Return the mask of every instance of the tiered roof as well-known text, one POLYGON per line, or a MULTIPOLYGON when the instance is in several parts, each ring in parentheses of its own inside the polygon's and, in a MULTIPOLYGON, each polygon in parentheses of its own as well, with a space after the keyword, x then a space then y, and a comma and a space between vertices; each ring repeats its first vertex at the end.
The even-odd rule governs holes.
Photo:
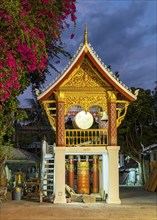
POLYGON ((84 42, 80 44, 79 48, 78 49, 68 64, 65 68, 52 83, 52 84, 47 87, 40 95, 39 93, 38 100, 41 102, 47 99, 64 81, 73 71, 77 66, 83 59, 86 54, 90 60, 106 81, 107 81, 118 91, 127 99, 130 101, 132 101, 136 100, 136 97, 128 87, 120 81, 120 79, 116 77, 114 73, 103 63, 101 59, 88 41, 87 38, 87 28, 86 26, 84 33, 84 42))

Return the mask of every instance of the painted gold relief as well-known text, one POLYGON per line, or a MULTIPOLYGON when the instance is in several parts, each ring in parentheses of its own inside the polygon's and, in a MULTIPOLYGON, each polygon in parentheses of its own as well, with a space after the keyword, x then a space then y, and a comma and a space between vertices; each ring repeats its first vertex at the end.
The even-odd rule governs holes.
POLYGON ((98 71, 95 70, 92 66, 90 62, 87 58, 85 58, 81 65, 76 69, 75 70, 69 77, 69 78, 65 80, 61 87, 66 88, 101 88, 109 87, 110 85, 106 82, 104 80, 101 76, 98 71))
POLYGON ((127 109, 129 105, 129 102, 127 101, 121 100, 117 100, 117 109, 116 107, 117 113, 117 120, 116 121, 117 127, 120 125, 125 116, 127 112, 127 109))
POLYGON ((44 109, 46 113, 48 118, 51 125, 54 130, 55 132, 56 130, 56 121, 54 117, 55 115, 56 117, 56 107, 54 107, 50 106, 56 102, 53 100, 46 100, 48 101, 43 101, 43 103, 42 103, 44 107, 44 109))
POLYGON ((106 93, 102 94, 90 94, 78 93, 68 94, 68 92, 65 96, 65 114, 69 108, 74 105, 76 105, 81 106, 85 111, 89 111, 87 110, 92 106, 96 106, 94 105, 100 106, 104 109, 103 110, 107 112, 107 104, 106 93))
POLYGON ((107 91, 108 97, 108 99, 112 100, 110 101, 115 101, 117 99, 117 95, 115 91, 107 91))

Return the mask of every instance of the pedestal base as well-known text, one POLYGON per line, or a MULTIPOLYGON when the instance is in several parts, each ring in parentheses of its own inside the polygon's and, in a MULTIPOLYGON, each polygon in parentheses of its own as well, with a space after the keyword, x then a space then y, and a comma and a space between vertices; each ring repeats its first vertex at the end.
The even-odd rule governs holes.
POLYGON ((112 198, 106 200, 107 205, 108 204, 121 204, 121 200, 119 199, 110 199, 112 198))

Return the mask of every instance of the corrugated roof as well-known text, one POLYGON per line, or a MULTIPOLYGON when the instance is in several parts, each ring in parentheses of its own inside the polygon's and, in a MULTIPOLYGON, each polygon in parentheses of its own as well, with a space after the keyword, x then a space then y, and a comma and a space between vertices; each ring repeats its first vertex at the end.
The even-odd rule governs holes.
POLYGON ((40 160, 37 158, 31 153, 22 149, 16 148, 11 148, 9 157, 8 157, 7 161, 11 161, 9 160, 14 161, 18 160, 23 161, 21 160, 27 161, 31 161, 36 162, 40 160))

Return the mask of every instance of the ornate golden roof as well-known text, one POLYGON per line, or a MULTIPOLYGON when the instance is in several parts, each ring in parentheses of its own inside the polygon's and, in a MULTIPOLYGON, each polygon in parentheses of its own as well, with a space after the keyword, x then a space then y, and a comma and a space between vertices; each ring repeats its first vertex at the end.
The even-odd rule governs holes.
POLYGON ((117 91, 123 95, 128 101, 132 101, 136 100, 136 97, 128 87, 120 81, 120 79, 116 77, 114 73, 104 64, 96 52, 88 41, 87 37, 88 37, 87 29, 87 25, 86 24, 84 31, 84 39, 83 43, 81 43, 78 49, 64 70, 58 76, 52 83, 49 87, 46 88, 43 92, 39 94, 37 98, 41 102, 49 98, 54 92, 68 77, 81 63, 86 55, 90 61, 97 70, 105 80, 105 81, 113 87, 117 91))

